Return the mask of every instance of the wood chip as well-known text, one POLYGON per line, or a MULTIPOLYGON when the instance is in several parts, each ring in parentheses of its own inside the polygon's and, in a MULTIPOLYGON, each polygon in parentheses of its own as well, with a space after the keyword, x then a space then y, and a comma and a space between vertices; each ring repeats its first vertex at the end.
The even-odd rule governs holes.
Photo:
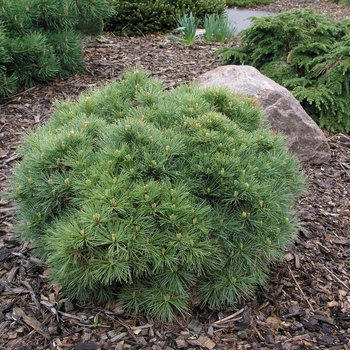
POLYGON ((187 328, 192 331, 196 333, 198 333, 202 330, 203 326, 203 324, 197 320, 190 320, 192 321, 188 324, 187 328))
POLYGON ((201 344, 206 348, 210 350, 213 349, 216 345, 216 343, 206 336, 205 335, 201 335, 198 339, 201 344))
POLYGON ((176 344, 178 349, 188 348, 188 344, 185 338, 181 337, 179 337, 175 339, 176 344))
POLYGON ((15 307, 14 306, 13 311, 13 312, 18 318, 23 320, 27 325, 34 329, 37 333, 41 334, 44 338, 49 339, 51 339, 45 327, 37 320, 34 317, 28 316, 25 313, 21 308, 15 307))

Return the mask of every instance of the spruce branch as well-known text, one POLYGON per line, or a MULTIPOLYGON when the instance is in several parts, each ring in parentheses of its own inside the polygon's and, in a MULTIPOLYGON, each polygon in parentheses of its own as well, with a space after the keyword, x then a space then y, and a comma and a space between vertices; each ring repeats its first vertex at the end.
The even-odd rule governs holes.
POLYGON ((240 33, 243 45, 238 48, 223 48, 218 50, 213 54, 221 57, 224 64, 249 64, 254 66, 270 78, 289 89, 302 105, 306 111, 320 126, 333 131, 348 131, 349 119, 345 116, 350 113, 349 108, 343 102, 350 90, 349 75, 349 46, 348 21, 337 22, 324 15, 317 14, 311 9, 300 9, 279 14, 273 17, 252 18, 253 25, 240 33))

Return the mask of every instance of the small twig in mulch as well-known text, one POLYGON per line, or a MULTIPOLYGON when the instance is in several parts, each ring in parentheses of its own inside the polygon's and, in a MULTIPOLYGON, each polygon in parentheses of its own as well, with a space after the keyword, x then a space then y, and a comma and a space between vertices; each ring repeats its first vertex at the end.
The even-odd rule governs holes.
POLYGON ((288 269, 297 287, 301 293, 308 304, 312 312, 314 312, 315 311, 313 307, 306 296, 296 279, 292 271, 288 265, 288 269))
POLYGON ((348 286, 342 281, 330 270, 325 266, 324 267, 327 271, 328 272, 343 286, 348 290, 350 290, 349 286, 348 286))
POLYGON ((238 318, 233 320, 233 318, 234 318, 244 312, 247 308, 246 305, 245 307, 239 310, 233 314, 230 315, 224 318, 214 322, 214 324, 222 324, 227 322, 231 322, 232 321, 241 319, 241 317, 238 318))

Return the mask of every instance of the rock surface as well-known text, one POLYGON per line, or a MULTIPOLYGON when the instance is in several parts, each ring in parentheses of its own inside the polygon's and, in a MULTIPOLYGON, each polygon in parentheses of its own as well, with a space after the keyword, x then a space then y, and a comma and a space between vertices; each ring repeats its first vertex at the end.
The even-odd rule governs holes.
POLYGON ((327 140, 322 131, 318 126, 305 111, 300 104, 288 90, 262 74, 255 68, 251 66, 241 65, 228 65, 219 67, 204 74, 195 79, 199 83, 200 87, 205 88, 211 86, 224 86, 237 93, 241 93, 249 97, 257 99, 267 114, 267 118, 273 130, 281 132, 285 134, 289 137, 288 146, 290 151, 297 156, 300 161, 312 164, 320 164, 328 162, 331 156, 330 150, 327 140))

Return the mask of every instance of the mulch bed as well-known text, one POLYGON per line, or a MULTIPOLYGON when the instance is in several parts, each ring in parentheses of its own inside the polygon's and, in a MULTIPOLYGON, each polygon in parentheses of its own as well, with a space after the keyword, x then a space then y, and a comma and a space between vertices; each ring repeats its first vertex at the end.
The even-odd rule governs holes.
MULTIPOLYGON (((198 43, 192 46, 183 46, 167 40, 163 36, 130 37, 117 37, 109 35, 99 40, 86 40, 85 47, 86 74, 62 80, 56 79, 47 85, 35 87, 1 101, 0 132, 0 349, 75 349, 79 350, 100 349, 253 349, 350 349, 350 239, 349 228, 350 206, 350 136, 340 134, 326 134, 333 155, 330 163, 314 166, 303 164, 303 170, 307 174, 310 192, 299 200, 296 211, 303 223, 302 229, 286 250, 286 261, 271 268, 271 277, 265 289, 257 289, 254 300, 248 300, 223 310, 204 310, 194 309, 191 317, 169 324, 160 325, 142 316, 133 317, 124 313, 120 305, 74 305, 66 299, 59 286, 48 281, 49 272, 43 264, 32 255, 30 244, 19 242, 15 236, 14 204, 4 195, 10 187, 9 178, 13 165, 22 158, 16 151, 25 132, 43 123, 49 117, 56 99, 75 98, 84 91, 119 78, 125 68, 143 67, 149 70, 153 76, 165 81, 167 88, 171 89, 219 66, 220 60, 212 58, 211 53, 221 45, 198 43)), ((320 10, 320 2, 329 10, 329 3, 316 0, 315 5, 320 10)), ((287 3, 298 7, 302 2, 295 0, 287 3)), ((276 6, 283 5, 283 1, 277 1, 276 6)))

